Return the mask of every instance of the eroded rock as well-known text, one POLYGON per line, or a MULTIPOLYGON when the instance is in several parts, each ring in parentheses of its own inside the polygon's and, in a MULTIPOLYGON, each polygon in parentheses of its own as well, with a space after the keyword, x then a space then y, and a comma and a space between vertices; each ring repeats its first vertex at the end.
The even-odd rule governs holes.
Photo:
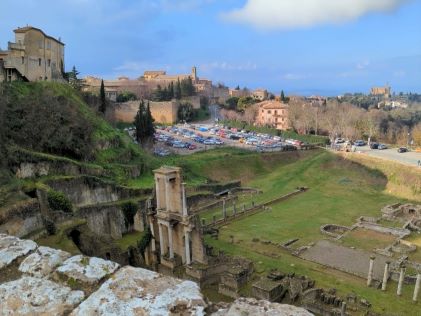
POLYGON ((73 291, 69 288, 56 283, 49 280, 30 277, 22 277, 21 279, 13 281, 0 285, 0 311, 2 315, 60 315, 67 314, 77 306, 84 297, 83 291, 73 291))
POLYGON ((32 254, 25 258, 19 267, 19 271, 23 273, 29 274, 36 277, 40 277, 40 278, 49 276, 55 269, 67 259, 71 256, 70 253, 64 251, 46 247, 41 246, 32 254))
POLYGON ((76 255, 66 260, 56 271, 60 274, 79 282, 85 283, 92 284, 96 283, 100 281, 105 277, 115 272, 120 266, 120 265, 114 262, 94 257, 88 257, 81 255, 76 255))
POLYGON ((204 311, 206 304, 200 291, 199 287, 196 283, 189 281, 185 281, 161 275, 155 272, 144 269, 127 266, 121 269, 113 276, 108 280, 94 293, 77 308, 73 311, 72 316, 98 315, 168 315, 172 314, 183 315, 204 315, 204 311))
POLYGON ((16 237, 3 234, 0 234, 0 269, 1 269, 11 264, 16 259, 26 255, 37 248, 37 244, 30 240, 22 240, 16 237))
POLYGON ((231 304, 228 308, 222 309, 212 314, 212 316, 241 316, 245 315, 262 316, 270 315, 273 316, 312 316, 313 314, 302 308, 290 305, 281 304, 275 303, 271 303, 267 301, 261 300, 259 301, 255 299, 251 298, 239 298, 231 304))

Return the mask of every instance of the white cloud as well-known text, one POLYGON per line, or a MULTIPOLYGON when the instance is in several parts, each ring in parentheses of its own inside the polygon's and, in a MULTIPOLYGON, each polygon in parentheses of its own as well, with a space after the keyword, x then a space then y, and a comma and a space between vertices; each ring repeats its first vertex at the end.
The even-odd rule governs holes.
POLYGON ((412 0, 247 0, 246 4, 241 8, 221 15, 227 21, 249 24, 257 28, 266 29, 279 29, 302 28, 308 27, 316 25, 345 23, 356 19, 369 13, 376 12, 389 12, 394 10, 405 3, 412 0))
POLYGON ((245 63, 239 64, 234 64, 223 61, 223 62, 216 61, 208 64, 201 64, 199 68, 205 71, 215 70, 231 71, 229 70, 240 71, 250 71, 258 69, 256 64, 249 61, 245 63))

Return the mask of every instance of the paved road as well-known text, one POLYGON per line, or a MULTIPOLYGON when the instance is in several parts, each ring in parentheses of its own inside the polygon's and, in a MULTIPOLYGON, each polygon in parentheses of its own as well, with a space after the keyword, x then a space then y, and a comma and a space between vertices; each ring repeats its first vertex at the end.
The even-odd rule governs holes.
POLYGON ((396 161, 401 163, 414 166, 418 166, 418 160, 421 160, 421 153, 414 152, 398 153, 396 148, 389 149, 383 150, 370 149, 369 146, 365 146, 361 147, 357 147, 357 152, 361 152, 370 156, 390 160, 396 161))

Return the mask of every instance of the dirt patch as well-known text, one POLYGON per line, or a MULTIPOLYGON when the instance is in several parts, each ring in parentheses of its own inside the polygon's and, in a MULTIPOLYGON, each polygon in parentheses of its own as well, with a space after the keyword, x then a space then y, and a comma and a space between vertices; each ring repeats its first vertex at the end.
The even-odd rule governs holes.
POLYGON ((374 241, 373 240, 388 244, 393 243, 393 242, 396 238, 393 236, 370 230, 364 229, 356 229, 348 234, 348 236, 354 238, 364 240, 374 241))

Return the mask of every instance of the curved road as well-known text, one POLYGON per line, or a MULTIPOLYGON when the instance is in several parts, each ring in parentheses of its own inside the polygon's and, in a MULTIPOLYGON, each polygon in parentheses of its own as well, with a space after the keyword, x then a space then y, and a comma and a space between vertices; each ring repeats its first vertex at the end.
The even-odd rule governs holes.
POLYGON ((382 150, 372 149, 368 146, 363 146, 361 147, 357 147, 357 151, 368 155, 369 156, 390 160, 399 162, 404 164, 413 166, 417 166, 419 159, 421 162, 421 154, 414 151, 410 152, 402 153, 398 153, 396 148, 382 150))

